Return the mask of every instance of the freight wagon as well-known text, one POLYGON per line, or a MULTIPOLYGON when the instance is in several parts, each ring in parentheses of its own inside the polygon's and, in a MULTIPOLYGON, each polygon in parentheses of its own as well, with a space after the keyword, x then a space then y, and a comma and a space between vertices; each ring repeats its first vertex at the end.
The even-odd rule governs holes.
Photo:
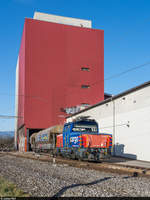
POLYGON ((30 138, 31 149, 35 152, 49 152, 53 154, 54 151, 56 147, 57 136, 61 134, 63 130, 63 126, 59 125, 55 126, 54 126, 47 129, 45 129, 36 133, 33 133, 30 138))

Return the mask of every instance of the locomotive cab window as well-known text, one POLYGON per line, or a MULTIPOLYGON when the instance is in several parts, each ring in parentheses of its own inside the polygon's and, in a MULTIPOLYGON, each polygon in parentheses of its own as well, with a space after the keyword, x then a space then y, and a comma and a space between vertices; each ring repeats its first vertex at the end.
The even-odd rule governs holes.
POLYGON ((73 125, 75 126, 72 128, 73 133, 74 132, 82 132, 86 133, 84 132, 92 134, 97 134, 98 130, 98 129, 96 124, 88 123, 90 124, 84 123, 77 123, 73 125))
POLYGON ((68 125, 66 125, 65 128, 65 132, 69 131, 68 130, 68 125))
POLYGON ((68 132, 70 129, 70 125, 68 125, 68 132))

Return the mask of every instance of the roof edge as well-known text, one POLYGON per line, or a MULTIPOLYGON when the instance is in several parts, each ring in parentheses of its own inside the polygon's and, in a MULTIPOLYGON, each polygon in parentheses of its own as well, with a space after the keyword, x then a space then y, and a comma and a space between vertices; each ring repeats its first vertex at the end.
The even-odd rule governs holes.
POLYGON ((150 85, 150 81, 148 81, 140 85, 127 90, 123 92, 113 96, 109 98, 98 103, 88 107, 89 108, 86 108, 78 112, 66 117, 66 119, 70 118, 71 117, 79 114, 83 112, 91 109, 96 107, 100 105, 102 105, 118 98, 131 93, 132 92, 134 92, 138 90, 146 87, 150 85))

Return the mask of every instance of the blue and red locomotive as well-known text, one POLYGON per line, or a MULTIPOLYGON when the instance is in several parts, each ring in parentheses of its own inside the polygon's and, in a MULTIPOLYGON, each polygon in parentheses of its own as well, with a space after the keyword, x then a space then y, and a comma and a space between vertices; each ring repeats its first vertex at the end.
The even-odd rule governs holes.
POLYGON ((110 134, 100 134, 99 131, 98 124, 95 120, 91 119, 89 119, 86 117, 81 117, 72 122, 66 123, 65 122, 64 127, 60 126, 56 126, 39 132, 33 135, 30 140, 31 146, 32 149, 36 151, 50 151, 54 154, 73 159, 99 161, 109 157, 111 155, 112 143, 112 135, 110 134))
POLYGON ((63 130, 63 134, 57 136, 57 141, 56 146, 57 150, 57 154, 60 154, 65 157, 69 157, 74 159, 87 160, 100 160, 110 156, 111 152, 112 144, 112 135, 108 134, 99 134, 99 132, 98 123, 94 120, 89 119, 85 118, 80 118, 73 122, 67 123, 64 126, 63 130))

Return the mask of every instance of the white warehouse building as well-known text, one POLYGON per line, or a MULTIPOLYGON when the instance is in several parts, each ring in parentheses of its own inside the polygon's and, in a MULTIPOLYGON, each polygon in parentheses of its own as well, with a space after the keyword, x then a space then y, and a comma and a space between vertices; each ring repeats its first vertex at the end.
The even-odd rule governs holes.
POLYGON ((67 123, 71 121, 75 118, 81 116, 89 116, 97 121, 99 125, 99 129, 100 133, 111 133, 113 136, 113 143, 114 145, 113 152, 115 156, 119 156, 131 158, 139 160, 150 161, 150 154, 149 150, 150 140, 150 81, 139 86, 126 91, 118 95, 112 97, 92 106, 78 112, 68 117, 67 118, 67 123))

